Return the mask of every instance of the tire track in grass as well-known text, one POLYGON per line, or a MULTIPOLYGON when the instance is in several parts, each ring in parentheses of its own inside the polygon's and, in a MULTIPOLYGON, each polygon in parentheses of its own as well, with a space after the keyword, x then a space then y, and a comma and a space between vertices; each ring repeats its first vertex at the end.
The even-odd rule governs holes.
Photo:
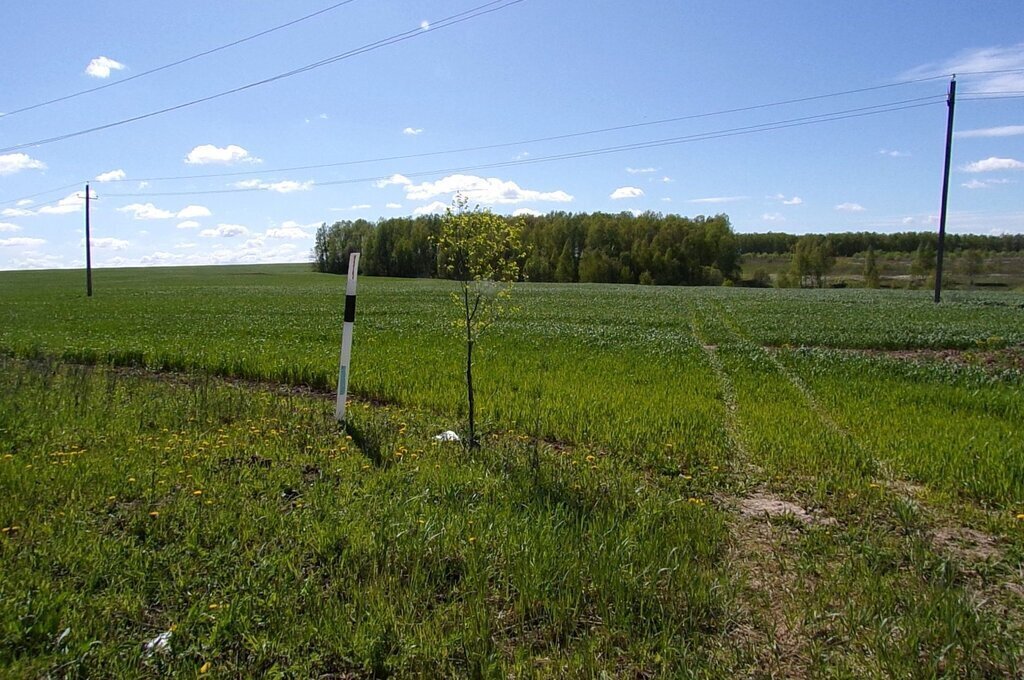
POLYGON ((769 350, 754 341, 748 332, 736 323, 732 308, 716 299, 712 304, 717 308, 723 327, 745 348, 768 360, 771 365, 802 397, 810 409, 828 431, 845 443, 858 458, 873 467, 886 478, 891 477, 890 470, 882 461, 877 460, 859 440, 850 429, 839 423, 815 392, 797 373, 780 359, 777 353, 769 350))

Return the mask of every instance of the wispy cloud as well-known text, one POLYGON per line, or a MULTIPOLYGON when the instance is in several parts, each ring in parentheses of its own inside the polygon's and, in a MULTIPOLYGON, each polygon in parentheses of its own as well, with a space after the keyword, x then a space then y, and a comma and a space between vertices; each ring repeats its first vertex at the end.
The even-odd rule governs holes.
POLYGON ((514 211, 513 214, 514 217, 523 216, 531 216, 538 217, 542 215, 542 212, 531 208, 519 208, 514 211))
POLYGON ((249 229, 243 225, 229 224, 219 224, 215 229, 207 229, 200 232, 199 236, 205 238, 226 238, 249 235, 250 233, 249 229))
POLYGON ((448 206, 446 203, 439 201, 435 201, 429 204, 415 208, 412 212, 416 215, 437 214, 444 213, 448 206))
POLYGON ((749 199, 747 196, 718 196, 716 197, 706 197, 691 199, 687 202, 701 204, 716 204, 736 202, 749 199))
POLYGON ((455 174, 443 178, 435 182, 425 182, 421 184, 409 184, 404 187, 407 199, 412 201, 427 200, 439 196, 460 194, 466 197, 470 202, 493 205, 498 204, 512 204, 526 202, 570 202, 574 197, 562 190, 550 191, 542 191, 522 188, 515 182, 492 177, 486 178, 471 175, 455 174))
POLYGON ((423 132, 423 128, 405 127, 402 132, 404 135, 413 136, 417 136, 423 132))
POLYGON ((1024 41, 1007 47, 995 46, 962 50, 946 60, 922 65, 904 73, 901 79, 923 78, 954 74, 958 74, 958 80, 969 85, 971 91, 987 93, 1001 93, 1024 90, 1024 41), (1004 71, 1000 74, 993 71, 1004 71), (1010 74, 1005 71, 1016 71, 1010 74))
POLYGON ((316 183, 312 180, 301 182, 290 180, 285 180, 272 183, 266 182, 256 179, 252 179, 235 182, 233 187, 244 189, 258 189, 270 191, 278 193, 291 193, 299 191, 310 191, 316 183))
POLYGON ((0 247, 31 247, 43 245, 47 242, 43 239, 27 237, 11 237, 13 238, 0 239, 0 247))
POLYGON ((975 173, 1024 169, 1024 162, 1009 158, 990 157, 986 159, 970 163, 962 168, 966 172, 975 173))
POLYGON ((993 186, 1008 184, 1012 182, 1007 179, 990 179, 980 180, 973 178, 962 185, 960 185, 968 189, 978 189, 989 188, 993 186))
POLYGON ((1024 125, 1011 125, 1007 126, 1001 126, 960 131, 953 135, 958 138, 979 138, 1002 137, 1024 135, 1024 125))
POLYGON ((91 60, 85 69, 85 73, 96 78, 105 79, 110 76, 112 70, 122 70, 126 67, 124 64, 105 56, 101 56, 91 60))
POLYGON ((845 202, 835 206, 835 210, 843 212, 864 212, 866 209, 861 205, 857 203, 851 202, 845 202))
POLYGON ((632 175, 644 174, 648 174, 657 172, 658 168, 651 167, 637 168, 630 167, 626 167, 626 172, 632 175))
POLYGON ((22 230, 22 228, 16 224, 4 222, 0 222, 0 232, 9 232, 7 233, 17 232, 22 230))
POLYGON ((762 220, 770 222, 781 222, 785 221, 785 217, 780 213, 766 213, 762 214, 762 220))
POLYGON ((900 158, 909 157, 912 155, 908 152, 888 149, 880 149, 878 153, 881 155, 883 155, 894 158, 900 158))

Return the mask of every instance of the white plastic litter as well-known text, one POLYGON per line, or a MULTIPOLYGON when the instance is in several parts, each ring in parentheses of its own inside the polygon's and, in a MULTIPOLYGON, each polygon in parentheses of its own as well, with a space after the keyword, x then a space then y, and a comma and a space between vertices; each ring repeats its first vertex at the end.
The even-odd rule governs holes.
POLYGON ((459 442, 460 438, 454 431, 448 430, 435 436, 434 438, 436 441, 447 442, 459 442))
POLYGON ((170 640, 173 632, 168 630, 145 642, 144 649, 146 656, 151 656, 155 653, 164 653, 170 650, 170 640))

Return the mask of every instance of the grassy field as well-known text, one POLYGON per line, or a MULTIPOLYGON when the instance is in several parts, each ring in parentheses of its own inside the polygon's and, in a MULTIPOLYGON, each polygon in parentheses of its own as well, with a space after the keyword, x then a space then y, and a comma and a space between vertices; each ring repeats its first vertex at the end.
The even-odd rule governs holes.
POLYGON ((331 401, 343 307, 343 279, 292 266, 97 271, 95 298, 84 299, 81 272, 0 272, 0 559, 0 672, 14 677, 180 675, 250 676, 703 677, 1012 677, 1024 673, 1024 440, 1024 294, 953 291, 936 307, 926 291, 808 291, 537 284, 516 289, 520 312, 484 337, 476 370, 486 440, 476 452, 432 439, 464 419, 461 355, 446 281, 361 280, 350 388, 356 396, 348 435, 333 424, 331 401), (143 644, 169 632, 167 648, 148 652, 143 644))

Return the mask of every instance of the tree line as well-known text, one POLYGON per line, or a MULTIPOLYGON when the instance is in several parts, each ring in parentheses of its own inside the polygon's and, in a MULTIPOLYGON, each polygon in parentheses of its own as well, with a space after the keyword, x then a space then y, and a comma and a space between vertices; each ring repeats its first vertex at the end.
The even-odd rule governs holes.
MULTIPOLYGON (((740 281, 743 254, 793 254, 792 285, 822 285, 836 257, 849 257, 876 252, 909 252, 923 264, 935 251, 937 236, 930 232, 905 232, 890 234, 855 232, 800 236, 776 232, 735 234, 726 215, 686 217, 656 213, 581 213, 553 212, 539 216, 501 217, 521 224, 525 254, 519 263, 522 279, 539 282, 586 282, 673 285, 713 285, 740 281)), ((381 219, 373 222, 362 219, 325 224, 317 230, 312 257, 315 271, 345 274, 350 251, 361 251, 362 270, 365 275, 424 278, 438 276, 438 239, 441 229, 442 215, 381 219)), ((947 253, 991 251, 1024 252, 1024 235, 993 236, 946 234, 947 253)), ((752 285, 764 285, 770 282, 754 280, 752 285)))
MULTIPOLYGON (((740 247, 726 215, 687 217, 649 213, 578 213, 554 212, 541 216, 502 217, 520 224, 525 253, 520 263, 523 279, 538 282, 585 282, 675 285, 717 285, 740 278, 740 247)), ((367 275, 402 277, 429 277, 437 275, 437 243, 442 221, 440 215, 383 219, 373 222, 365 220, 341 221, 318 228, 313 253, 313 266, 319 272, 344 273, 350 251, 361 250, 363 273, 367 275)))

